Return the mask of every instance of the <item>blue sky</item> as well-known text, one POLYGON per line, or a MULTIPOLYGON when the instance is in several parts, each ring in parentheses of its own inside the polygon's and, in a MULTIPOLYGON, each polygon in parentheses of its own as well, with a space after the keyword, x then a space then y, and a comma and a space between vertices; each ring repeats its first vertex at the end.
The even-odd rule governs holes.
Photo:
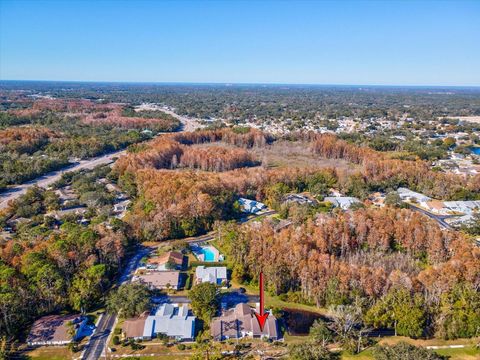
POLYGON ((211 1, 52 1, 0 0, 0 79, 167 82, 274 83, 415 85, 480 85, 480 1, 211 1))

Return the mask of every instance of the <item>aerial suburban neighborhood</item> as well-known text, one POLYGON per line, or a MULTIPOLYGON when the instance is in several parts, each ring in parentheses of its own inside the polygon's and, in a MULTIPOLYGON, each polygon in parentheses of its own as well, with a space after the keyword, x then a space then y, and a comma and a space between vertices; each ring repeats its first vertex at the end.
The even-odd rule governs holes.
MULTIPOLYGON (((24 320, 28 331, 18 351, 30 354, 62 354, 76 358, 126 357, 154 353, 188 357, 209 352, 224 358, 262 354, 281 358, 314 345, 295 345, 298 339, 313 338, 317 331, 324 335, 320 346, 330 353, 332 348, 381 334, 381 338, 425 338, 433 344, 440 338, 457 346, 458 330, 473 344, 477 333, 453 328, 448 316, 431 324, 423 320, 435 306, 431 301, 447 304, 448 298, 428 290, 435 300, 420 297, 412 283, 425 291, 440 285, 454 297, 458 288, 447 289, 453 275, 461 284, 478 281, 480 198, 475 183, 477 175, 455 173, 439 167, 439 161, 390 159, 391 153, 342 139, 329 133, 313 131, 306 139, 292 130, 287 137, 225 122, 224 128, 210 128, 207 121, 180 116, 175 109, 145 103, 133 108, 136 117, 143 111, 153 111, 161 119, 152 119, 152 124, 178 121, 179 130, 172 127, 171 134, 155 133, 156 127, 130 144, 131 149, 94 166, 53 171, 43 177, 55 179, 44 184, 30 183, 22 193, 5 192, 9 197, 2 210, 3 261, 20 262, 25 275, 36 288, 45 310, 24 320), (392 296, 402 300, 409 311, 391 323, 377 314, 392 296), (49 244, 44 250, 33 242, 25 256, 10 246, 35 237, 49 244), (61 294, 66 286, 58 275, 73 267, 71 291, 61 294), (350 318, 354 327, 341 339, 344 317, 350 318), (454 275, 441 274, 455 263, 462 270, 454 275), (266 289, 259 289, 259 271, 265 273, 266 289), (372 304, 355 304, 368 298, 378 299, 372 304), (189 121, 195 121, 189 131, 182 130, 189 121), (264 324, 256 317, 265 314, 264 324), (69 306, 56 311, 63 302, 69 306)), ((72 107, 79 100, 49 99, 20 95, 7 87, 3 92, 7 103, 26 101, 33 106, 39 102, 48 109, 58 105, 72 107)), ((112 108, 88 100, 77 105, 83 117, 82 106, 106 112, 132 108, 116 103, 112 108)), ((363 352, 368 343, 359 345, 345 352, 363 352)), ((476 292, 472 291, 467 306, 474 307, 476 292)), ((45 84, 48 93, 62 92, 45 84)), ((6 189, 24 185, 12 183, 6 189)))
POLYGON ((0 360, 448 360, 480 360, 480 46, 480 2, 475 0, 409 1, 344 0, 340 1, 280 1, 0 0, 0 360))

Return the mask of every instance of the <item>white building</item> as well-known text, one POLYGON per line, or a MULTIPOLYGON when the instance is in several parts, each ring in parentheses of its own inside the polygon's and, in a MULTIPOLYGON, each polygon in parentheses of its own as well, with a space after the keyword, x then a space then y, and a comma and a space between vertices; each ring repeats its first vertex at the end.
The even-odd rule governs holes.
POLYGON ((196 268, 195 279, 196 283, 201 283, 208 282, 213 284, 220 285, 224 284, 228 281, 227 276, 227 267, 211 267, 199 266, 196 268))
POLYGON ((416 192, 406 188, 398 188, 397 191, 400 197, 403 201, 412 201, 419 203, 425 203, 431 200, 431 198, 423 194, 416 192))
POLYGON ((469 214, 465 215, 457 217, 453 217, 447 220, 447 222, 451 225, 456 226, 460 226, 464 225, 468 226, 472 225, 472 224, 474 220, 474 216, 472 214, 469 214))
POLYGON ((339 207, 344 210, 348 210, 352 205, 357 204, 361 204, 360 200, 354 197, 326 197, 325 196, 324 201, 332 203, 334 207, 339 207))
POLYGON ((480 211, 480 200, 475 200, 477 201, 445 201, 444 203, 446 208, 453 212, 461 213, 466 214, 472 214, 472 213, 480 211))
POLYGON ((113 212, 118 213, 122 213, 126 211, 131 202, 132 201, 127 199, 114 204, 113 211, 113 212))
POLYGON ((266 209, 266 205, 262 203, 257 201, 244 198, 239 198, 238 202, 240 205, 242 211, 248 213, 255 214, 261 211, 262 210, 266 209))
POLYGON ((160 333, 177 340, 189 341, 194 339, 195 333, 195 317, 189 314, 188 306, 184 303, 180 308, 178 304, 162 304, 157 310, 155 314, 148 316, 145 322, 144 329, 143 338, 148 339, 154 337, 160 333))

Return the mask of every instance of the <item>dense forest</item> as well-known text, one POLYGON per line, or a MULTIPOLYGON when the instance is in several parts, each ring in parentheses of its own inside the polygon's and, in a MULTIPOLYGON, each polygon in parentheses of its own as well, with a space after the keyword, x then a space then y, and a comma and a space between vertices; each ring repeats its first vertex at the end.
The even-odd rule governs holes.
POLYGON ((480 94, 476 88, 373 87, 342 86, 274 85, 267 86, 259 85, 223 85, 137 84, 27 82, 1 82, 0 90, 12 90, 28 88, 33 93, 40 91, 55 97, 90 99, 114 102, 140 104, 144 102, 160 103, 176 108, 179 114, 202 118, 223 118, 236 120, 255 119, 276 119, 287 118, 296 119, 313 118, 320 115, 330 118, 338 118, 345 116, 364 118, 383 116, 395 118, 406 111, 414 119, 433 119, 440 116, 453 116, 480 115, 480 94))
POLYGON ((29 104, 29 108, 21 109, 12 109, 0 112, 0 123, 6 129, 0 131, 0 189, 12 184, 18 184, 29 180, 46 173, 68 165, 72 159, 84 159, 121 149, 149 138, 154 134, 174 131, 180 127, 179 121, 167 114, 158 112, 161 118, 153 117, 151 113, 145 118, 140 116, 134 117, 122 115, 122 106, 114 104, 107 105, 94 103, 90 101, 78 101, 74 100, 64 101, 42 99, 29 104), (142 129, 149 129, 150 133, 141 132, 142 129))
MULTIPOLYGON (((263 88, 252 86, 190 86, 60 83, 32 83, 29 92, 16 92, 17 83, 1 82, 0 87, 0 189, 23 182, 67 164, 120 149, 128 150, 113 166, 77 173, 67 173, 49 189, 31 188, 0 213, 0 226, 10 231, 9 240, 0 242, 0 334, 21 339, 32 320, 42 315, 65 310, 90 311, 103 302, 129 252, 141 242, 180 239, 216 230, 215 243, 225 256, 235 282, 257 286, 259 271, 264 271, 268 291, 282 300, 327 308, 333 313, 342 307, 356 310, 354 327, 365 329, 394 329, 397 334, 415 338, 437 336, 445 339, 478 336, 480 327, 480 250, 464 232, 443 230, 432 220, 386 199, 399 187, 407 187, 435 198, 455 200, 480 199, 480 175, 464 176, 447 173, 432 167, 430 160, 441 158, 454 147, 451 138, 423 146, 421 140, 368 136, 368 132, 336 135, 311 132, 295 132, 275 136, 260 130, 234 124, 246 119, 328 118, 381 116, 395 120, 402 116, 431 120, 450 115, 480 115, 480 95, 473 89, 420 89, 278 86, 263 88), (231 119, 230 125, 189 132, 175 132, 181 127, 177 119, 159 110, 137 111, 136 104, 153 102, 175 108, 178 113, 194 117, 231 119), (241 224, 235 220, 243 219, 239 196, 264 202, 276 215, 241 224), (59 219, 51 215, 60 208, 59 188, 76 194, 70 205, 86 208, 83 217, 68 215, 59 219), (333 190, 361 201, 345 212, 325 200, 333 190), (306 192, 313 201, 310 205, 286 203, 286 195, 306 192), (113 203, 127 199, 130 204, 121 220, 113 216, 113 203), (374 208, 369 201, 371 193, 384 192, 386 207, 374 208), (266 161, 265 153, 281 149, 286 162, 266 161)), ((454 121, 451 126, 472 135, 477 128, 454 121)))
MULTIPOLYGON (((99 224, 86 227, 73 222, 64 222, 57 231, 52 225, 52 217, 37 216, 33 222, 18 230, 16 239, 3 243, 0 249, 0 333, 9 337, 20 337, 32 319, 41 315, 65 309, 73 309, 79 311, 87 311, 98 306, 121 264, 126 250, 130 244, 127 238, 119 228, 114 228, 99 224)), ((21 202, 29 204, 28 209, 40 213, 50 206, 51 202, 44 192, 34 188, 22 198, 21 202)), ((15 211, 21 211, 18 207, 15 211)))
POLYGON ((409 161, 393 159, 382 153, 366 147, 360 147, 350 144, 331 135, 315 135, 312 145, 313 151, 321 156, 338 159, 345 159, 350 162, 362 165, 362 174, 364 181, 369 182, 371 188, 380 190, 393 189, 403 186, 422 192, 433 197, 456 200, 476 199, 480 198, 480 174, 467 178, 460 176, 433 171, 426 161, 409 161))
POLYGON ((479 176, 468 179, 454 175, 449 175, 432 171, 427 164, 419 160, 414 162, 390 159, 380 152, 349 144, 330 135, 303 135, 301 140, 309 139, 312 153, 322 157, 343 159, 361 166, 359 171, 345 171, 334 168, 323 169, 307 168, 270 168, 261 167, 245 168, 245 157, 252 166, 248 149, 252 147, 266 147, 272 139, 255 130, 245 133, 239 133, 231 129, 212 130, 185 134, 176 134, 154 140, 146 147, 140 147, 116 162, 115 171, 121 184, 132 193, 139 196, 129 219, 139 238, 152 240, 195 235, 210 229, 215 219, 225 220, 235 217, 235 202, 239 195, 263 201, 279 210, 282 197, 289 192, 311 191, 321 198, 327 195, 330 188, 337 187, 345 194, 363 199, 367 198, 369 193, 379 190, 389 192, 401 186, 407 186, 436 197, 458 199, 479 198, 479 176), (238 150, 227 150, 223 147, 229 144, 238 145, 238 150), (209 143, 218 145, 198 149, 195 145, 209 143), (195 168, 209 171, 203 172, 185 171, 185 168, 195 168))
POLYGON ((396 327, 397 334, 413 337, 437 335, 444 338, 469 337, 477 335, 480 323, 479 296, 480 280, 480 249, 457 233, 441 231, 435 223, 410 210, 386 209, 362 209, 349 213, 322 214, 297 226, 291 226, 278 231, 274 223, 266 221, 241 227, 233 223, 219 226, 219 243, 233 269, 233 277, 243 283, 257 283, 260 270, 266 275, 268 289, 275 294, 282 294, 321 306, 344 305, 354 303, 359 297, 366 299, 363 307, 365 323, 378 327, 396 327))

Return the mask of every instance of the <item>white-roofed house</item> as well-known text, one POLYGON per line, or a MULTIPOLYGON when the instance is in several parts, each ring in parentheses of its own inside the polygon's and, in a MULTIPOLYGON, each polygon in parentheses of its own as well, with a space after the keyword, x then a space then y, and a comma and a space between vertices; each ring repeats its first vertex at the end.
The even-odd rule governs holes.
POLYGON ((354 197, 345 197, 341 196, 343 197, 326 197, 325 196, 324 201, 329 202, 335 207, 339 207, 344 210, 348 210, 353 204, 361 204, 360 200, 354 197))
POLYGON ((201 283, 208 282, 217 285, 224 285, 228 282, 227 273, 227 267, 213 267, 197 266, 195 274, 195 283, 201 283))
POLYGON ((398 187, 397 192, 401 199, 405 201, 412 201, 412 200, 418 203, 425 203, 431 200, 431 198, 423 194, 416 192, 413 191, 407 188, 399 188, 398 187))
POLYGON ((453 217, 447 220, 448 223, 453 226, 460 226, 464 225, 469 226, 473 225, 473 223, 475 219, 473 214, 469 214, 465 215, 456 217, 453 217))
POLYGON ((162 304, 157 310, 155 314, 148 316, 145 322, 143 337, 145 340, 154 337, 160 333, 180 341, 190 341, 194 339, 195 335, 195 316, 190 315, 188 307, 186 304, 180 306, 176 304, 162 304))
POLYGON ((446 208, 453 212, 467 214, 472 214, 475 212, 480 211, 480 200, 475 200, 477 201, 445 201, 444 204, 446 208))
POLYGON ((255 214, 262 210, 266 209, 266 205, 262 203, 257 201, 244 198, 239 198, 238 202, 240 205, 242 211, 248 213, 255 214))

